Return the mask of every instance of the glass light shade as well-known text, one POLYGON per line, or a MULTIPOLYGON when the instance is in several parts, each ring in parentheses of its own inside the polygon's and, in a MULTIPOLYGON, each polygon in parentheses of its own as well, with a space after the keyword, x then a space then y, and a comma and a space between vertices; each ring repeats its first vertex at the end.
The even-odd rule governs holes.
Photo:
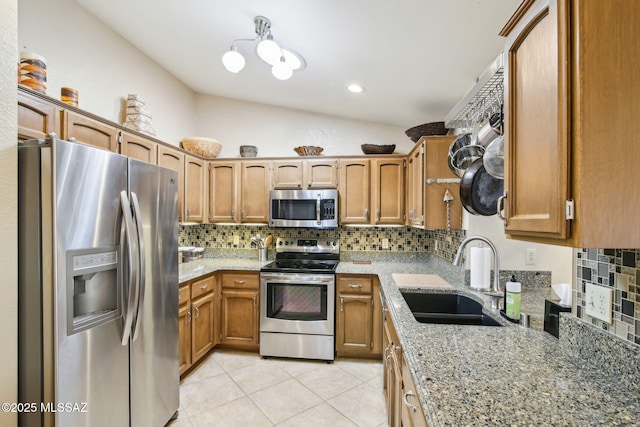
POLYGON ((259 57, 264 61, 271 65, 276 65, 280 60, 281 55, 282 57, 282 52, 278 44, 271 39, 267 39, 260 41, 256 48, 256 51, 259 57))
POLYGON ((287 49, 282 48, 282 54, 285 58, 285 62, 295 71, 304 68, 304 63, 299 55, 287 49))
POLYGON ((234 50, 230 50, 223 55, 222 60, 223 64, 228 71, 233 73, 237 73, 243 69, 245 65, 245 60, 243 56, 238 52, 234 50))
POLYGON ((291 67, 285 62, 283 57, 281 60, 272 67, 272 73, 277 79, 282 80, 287 80, 293 75, 293 71, 291 67))

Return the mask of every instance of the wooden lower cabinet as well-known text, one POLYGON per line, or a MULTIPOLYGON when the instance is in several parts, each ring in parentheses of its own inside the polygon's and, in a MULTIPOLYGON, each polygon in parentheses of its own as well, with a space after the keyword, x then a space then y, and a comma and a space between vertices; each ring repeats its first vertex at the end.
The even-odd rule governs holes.
POLYGON ((215 274, 196 279, 181 286, 179 293, 179 358, 180 374, 184 373, 210 351, 216 343, 216 333, 219 322, 218 315, 220 311, 217 305, 217 298, 218 292, 215 274))
POLYGON ((259 273, 249 273, 245 272, 239 273, 230 272, 221 274, 222 291, 221 296, 221 323, 220 344, 232 346, 244 349, 259 349, 259 273))
POLYGON ((411 427, 427 427, 428 425, 425 417, 421 408, 421 404, 417 395, 416 387, 414 383, 406 360, 403 355, 401 372, 402 378, 402 401, 401 418, 402 426, 411 427))
MULTIPOLYGON (((179 371, 181 376, 192 365, 191 350, 191 313, 190 298, 187 302, 179 307, 179 371)), ((183 289, 187 290, 184 292, 189 292, 189 285, 181 287, 181 294, 183 289)))
POLYGON ((384 298, 379 293, 383 323, 383 368, 384 372, 383 383, 389 427, 411 426, 420 427, 427 427, 427 423, 418 398, 415 384, 412 379, 410 371, 402 350, 397 333, 384 298))
POLYGON ((378 300, 376 296, 379 291, 379 283, 377 277, 369 275, 338 274, 336 280, 336 351, 338 356, 369 357, 380 357, 382 348, 381 321, 381 312, 378 300))

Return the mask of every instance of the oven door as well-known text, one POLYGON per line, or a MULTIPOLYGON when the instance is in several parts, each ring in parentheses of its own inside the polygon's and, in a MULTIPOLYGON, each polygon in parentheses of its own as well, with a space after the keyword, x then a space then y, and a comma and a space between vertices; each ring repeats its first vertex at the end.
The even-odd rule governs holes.
POLYGON ((296 333, 305 334, 334 335, 335 287, 335 279, 333 274, 278 273, 270 272, 263 272, 260 276, 260 332, 296 333))

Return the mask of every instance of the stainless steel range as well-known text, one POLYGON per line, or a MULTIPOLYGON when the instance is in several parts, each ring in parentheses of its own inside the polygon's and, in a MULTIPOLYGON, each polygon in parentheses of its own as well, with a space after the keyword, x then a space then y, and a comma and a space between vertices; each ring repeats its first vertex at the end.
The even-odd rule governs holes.
POLYGON ((278 238, 276 242, 276 260, 260 269, 260 356, 266 356, 334 360, 335 275, 335 271, 339 261, 339 244, 338 240, 312 239, 278 238))

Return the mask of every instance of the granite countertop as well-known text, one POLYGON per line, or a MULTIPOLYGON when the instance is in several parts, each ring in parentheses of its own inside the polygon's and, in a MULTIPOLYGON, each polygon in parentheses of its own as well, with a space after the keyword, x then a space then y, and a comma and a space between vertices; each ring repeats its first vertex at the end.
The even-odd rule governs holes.
MULTIPOLYGON (((617 369, 599 369, 589 358, 579 354, 575 349, 545 332, 522 328, 506 321, 495 313, 487 312, 507 326, 501 327, 421 324, 414 319, 393 278, 393 273, 422 274, 438 274, 452 285, 453 289, 426 288, 425 292, 458 292, 485 301, 484 307, 491 307, 487 297, 465 286, 446 264, 434 262, 408 263, 374 262, 370 265, 362 265, 342 261, 337 270, 342 273, 377 274, 393 320, 428 423, 431 427, 496 425, 503 426, 622 426, 640 425, 640 401, 637 386, 633 379, 624 384, 617 369)), ((544 300, 544 294, 529 292, 532 308, 536 300, 544 300)))
POLYGON ((256 259, 238 258, 204 258, 202 259, 179 264, 179 282, 180 284, 204 275, 212 273, 218 270, 242 270, 259 271, 262 266, 274 260, 270 260, 261 262, 256 259))
MULTIPOLYGON (((637 384, 640 368, 640 352, 615 340, 612 351, 585 350, 585 341, 596 343, 609 340, 598 338, 599 331, 572 316, 561 316, 561 339, 540 330, 522 328, 503 319, 500 315, 485 308, 486 312, 505 326, 501 327, 421 324, 414 319, 393 277, 393 273, 437 275, 451 286, 437 287, 438 279, 424 288, 411 283, 410 289, 422 292, 456 292, 470 296, 490 307, 489 297, 464 285, 462 270, 434 256, 413 259, 406 262, 390 262, 373 258, 372 264, 354 264, 350 258, 341 260, 336 273, 373 274, 378 276, 410 370, 428 423, 431 427, 446 426, 636 426, 640 425, 640 395, 637 384), (594 354, 601 358, 599 364, 594 363, 594 354)), ((180 265, 179 277, 180 283, 222 269, 258 271, 264 262, 240 258, 207 258, 180 265)), ((556 296, 548 289, 528 290, 523 293, 522 311, 535 317, 542 315, 544 299, 556 296)))

